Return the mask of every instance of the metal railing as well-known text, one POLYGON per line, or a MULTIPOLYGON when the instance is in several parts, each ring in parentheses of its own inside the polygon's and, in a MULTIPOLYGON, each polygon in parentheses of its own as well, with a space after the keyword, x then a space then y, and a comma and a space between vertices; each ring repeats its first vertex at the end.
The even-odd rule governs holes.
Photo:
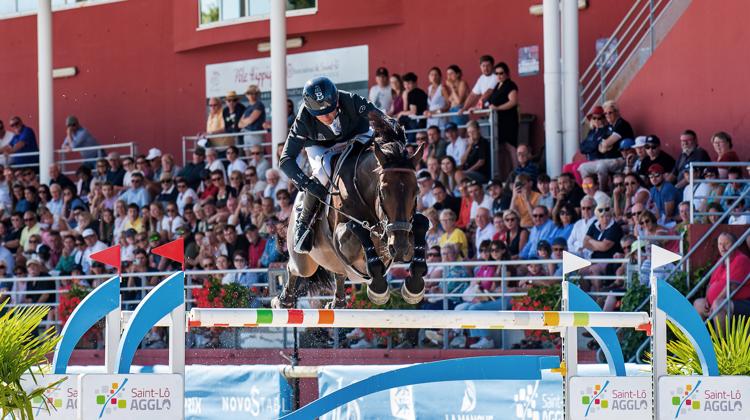
MULTIPOLYGON (((247 131, 231 133, 209 134, 190 136, 182 136, 182 163, 183 167, 190 162, 188 155, 192 153, 198 145, 198 141, 220 138, 235 138, 233 145, 241 150, 245 150, 260 144, 263 148, 265 152, 272 144, 270 140, 270 130, 258 130, 254 131, 247 131), (258 136, 265 136, 264 142, 256 143, 238 144, 236 138, 247 136, 245 135, 258 136)), ((207 146, 203 149, 215 149, 219 151, 224 151, 228 146, 207 146)), ((248 160, 251 158, 241 154, 240 159, 248 160)), ((263 158, 270 158, 272 155, 264 153, 263 158)))
MULTIPOLYGON (((585 116, 593 106, 606 100, 608 91, 616 82, 636 54, 641 54, 640 60, 643 62, 654 53, 657 41, 656 26, 673 4, 684 5, 686 0, 635 0, 632 6, 606 41, 600 48, 595 57, 580 77, 580 115, 585 116)), ((585 125, 585 118, 580 122, 585 125)))
MULTIPOLYGON (((71 154, 92 151, 101 151, 102 158, 108 153, 118 151, 122 157, 135 157, 137 153, 137 145, 134 141, 125 143, 107 144, 87 147, 73 148, 68 150, 64 149, 58 149, 53 152, 57 155, 55 162, 59 165, 62 173, 66 175, 73 175, 81 164, 88 163, 94 164, 98 158, 85 158, 81 157, 77 158, 68 156, 71 154)), ((34 157, 36 162, 16 164, 11 164, 12 168, 39 168, 39 152, 10 153, 8 157, 9 161, 17 157, 34 157)))

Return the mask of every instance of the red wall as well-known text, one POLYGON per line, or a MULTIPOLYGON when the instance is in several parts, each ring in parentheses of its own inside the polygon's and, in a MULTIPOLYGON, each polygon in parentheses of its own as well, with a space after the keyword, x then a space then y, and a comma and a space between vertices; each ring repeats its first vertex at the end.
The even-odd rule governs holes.
MULTIPOLYGON (((267 40, 268 21, 255 22, 197 30, 197 0, 129 0, 102 5, 62 11, 54 13, 54 67, 77 66, 80 75, 67 79, 57 79, 54 84, 57 143, 62 141, 66 114, 76 114, 102 143, 137 140, 141 153, 154 145, 177 154, 181 149, 180 137, 202 131, 205 121, 205 64, 261 57, 256 44, 267 40)), ((529 5, 542 2, 537 0, 502 2, 487 0, 436 3, 429 0, 320 0, 317 14, 290 18, 287 25, 290 35, 303 35, 306 41, 304 47, 289 52, 293 53, 364 44, 370 47, 370 71, 383 64, 393 72, 415 71, 424 85, 429 67, 459 63, 471 85, 478 75, 478 56, 487 53, 507 62, 515 73, 518 47, 537 44, 542 48, 542 19, 528 14, 529 5)), ((35 16, 0 20, 0 48, 6 60, 0 67, 0 83, 5 87, 0 105, 0 118, 7 120, 12 115, 21 115, 32 128, 37 128, 36 39, 35 16)), ((625 13, 627 2, 592 2, 591 7, 580 14, 581 68, 585 68, 593 57, 595 38, 607 36, 625 13)), ((537 114, 536 143, 542 141, 543 101, 543 78, 541 74, 516 79, 520 89, 522 112, 537 114)))
POLYGON ((716 155, 709 143, 711 134, 717 131, 726 131, 732 135, 735 148, 743 160, 750 158, 750 121, 748 110, 748 99, 750 95, 750 49, 747 44, 750 39, 750 28, 747 24, 747 18, 750 14, 750 4, 745 0, 723 0, 719 2, 707 0, 694 0, 641 71, 621 95, 619 102, 624 117, 632 123, 637 133, 657 133, 670 150, 677 152, 679 148, 679 133, 686 128, 694 129, 698 134, 701 145, 706 148, 715 160, 716 155))

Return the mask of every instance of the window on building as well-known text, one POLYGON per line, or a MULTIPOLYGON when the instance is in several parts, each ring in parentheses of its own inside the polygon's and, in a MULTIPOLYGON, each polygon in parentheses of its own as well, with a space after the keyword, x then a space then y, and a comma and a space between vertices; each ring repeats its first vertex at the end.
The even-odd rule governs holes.
MULTIPOLYGON (((241 19, 246 18, 255 18, 260 19, 267 18, 270 12, 270 4, 271 0, 200 0, 200 25, 204 25, 241 19)), ((287 12, 307 10, 315 10, 317 6, 317 0, 287 0, 287 12)))
MULTIPOLYGON (((18 14, 22 14, 35 12, 37 10, 38 0, 0 0, 0 16, 10 16, 18 14)), ((80 3, 95 3, 109 0, 53 0, 51 2, 53 10, 64 8, 68 6, 80 3)))

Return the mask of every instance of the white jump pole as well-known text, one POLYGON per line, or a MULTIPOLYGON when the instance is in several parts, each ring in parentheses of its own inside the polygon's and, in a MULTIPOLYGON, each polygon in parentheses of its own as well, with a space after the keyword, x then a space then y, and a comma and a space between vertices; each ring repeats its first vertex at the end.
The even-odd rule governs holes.
POLYGON ((239 309, 217 308, 194 308, 189 313, 189 327, 285 327, 290 326, 336 328, 398 328, 463 329, 534 329, 557 330, 566 327, 597 327, 646 328, 650 322, 649 314, 642 312, 623 312, 619 313, 536 311, 453 311, 431 310, 356 310, 346 309, 334 310, 312 309, 239 309))

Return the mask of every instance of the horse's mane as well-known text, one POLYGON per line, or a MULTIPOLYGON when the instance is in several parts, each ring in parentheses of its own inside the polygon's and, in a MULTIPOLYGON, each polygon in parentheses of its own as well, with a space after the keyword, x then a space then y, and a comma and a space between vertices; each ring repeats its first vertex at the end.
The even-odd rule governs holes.
POLYGON ((405 147, 406 139, 403 128, 394 120, 375 112, 370 112, 369 118, 376 134, 374 138, 375 147, 379 148, 382 153, 389 161, 400 162, 408 158, 405 147))

